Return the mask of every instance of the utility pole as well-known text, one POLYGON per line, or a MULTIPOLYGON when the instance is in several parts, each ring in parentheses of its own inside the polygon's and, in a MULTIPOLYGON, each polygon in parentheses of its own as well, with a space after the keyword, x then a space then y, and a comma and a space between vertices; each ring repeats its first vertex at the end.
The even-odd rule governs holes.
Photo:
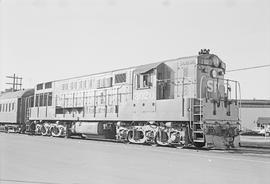
POLYGON ((14 76, 6 76, 6 78, 10 78, 14 81, 11 83, 5 83, 11 85, 12 85, 12 89, 13 93, 15 91, 21 90, 22 86, 22 77, 19 77, 14 74, 12 75, 14 76))

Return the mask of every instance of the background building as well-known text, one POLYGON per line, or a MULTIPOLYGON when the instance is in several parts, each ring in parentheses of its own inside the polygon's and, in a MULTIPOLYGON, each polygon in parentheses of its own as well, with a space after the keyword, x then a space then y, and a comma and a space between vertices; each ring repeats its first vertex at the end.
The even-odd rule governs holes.
POLYGON ((257 126, 259 126, 268 122, 270 125, 270 100, 247 100, 247 99, 241 101, 241 119, 242 129, 244 130, 248 129, 255 130, 257 129, 257 126))

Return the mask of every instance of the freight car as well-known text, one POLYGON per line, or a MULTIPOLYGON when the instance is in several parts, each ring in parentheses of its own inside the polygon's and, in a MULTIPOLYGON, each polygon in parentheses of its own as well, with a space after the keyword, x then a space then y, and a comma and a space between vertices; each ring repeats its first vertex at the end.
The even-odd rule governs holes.
POLYGON ((25 89, 27 90, 23 90, 14 92, 8 92, 0 94, 0 130, 4 131, 13 132, 19 132, 24 125, 25 127, 25 122, 28 120, 29 116, 29 107, 33 106, 34 99, 33 97, 34 93, 34 89, 25 89))
POLYGON ((178 146, 189 145, 224 148, 237 147, 240 141, 239 132, 240 125, 239 108, 240 86, 238 82, 224 78, 226 67, 225 63, 216 55, 210 54, 208 50, 200 50, 199 55, 174 59, 150 64, 83 76, 36 84, 34 96, 34 106, 30 108, 29 121, 36 123, 36 134, 59 136, 70 136, 75 134, 88 138, 117 139, 115 140, 143 144, 174 145, 178 146))

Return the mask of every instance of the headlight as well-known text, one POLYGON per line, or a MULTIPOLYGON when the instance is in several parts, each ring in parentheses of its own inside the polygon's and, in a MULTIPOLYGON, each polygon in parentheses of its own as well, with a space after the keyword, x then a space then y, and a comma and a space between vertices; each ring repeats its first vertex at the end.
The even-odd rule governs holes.
POLYGON ((212 78, 216 78, 217 77, 217 73, 216 70, 213 69, 213 71, 212 69, 210 74, 212 78))

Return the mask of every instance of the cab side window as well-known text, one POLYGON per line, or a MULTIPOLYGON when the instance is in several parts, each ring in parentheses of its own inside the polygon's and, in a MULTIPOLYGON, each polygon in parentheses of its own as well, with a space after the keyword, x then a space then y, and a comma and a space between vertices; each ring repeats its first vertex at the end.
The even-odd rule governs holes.
POLYGON ((150 88, 152 85, 151 75, 149 74, 138 74, 137 77, 137 89, 139 89, 150 88))

